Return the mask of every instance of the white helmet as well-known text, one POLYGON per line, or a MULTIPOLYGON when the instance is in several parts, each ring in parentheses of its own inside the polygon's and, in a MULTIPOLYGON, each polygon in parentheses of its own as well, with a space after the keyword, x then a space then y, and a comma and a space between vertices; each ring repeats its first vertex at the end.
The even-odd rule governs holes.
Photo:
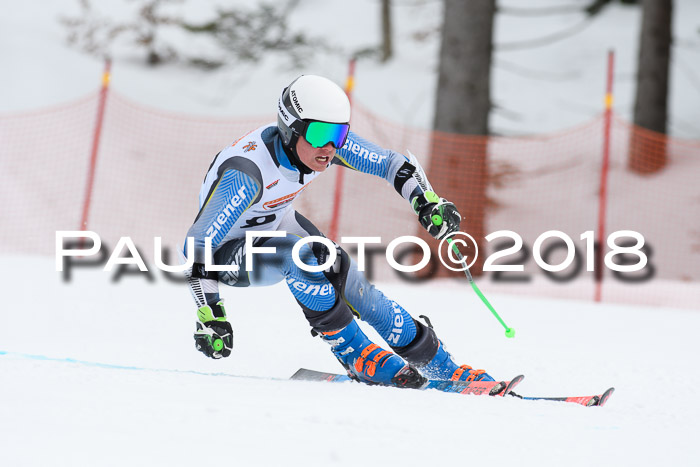
POLYGON ((321 147, 330 142, 338 149, 344 145, 349 130, 350 110, 350 103, 344 91, 329 79, 315 75, 302 75, 296 79, 284 89, 278 101, 278 127, 281 140, 284 147, 292 156, 292 162, 303 174, 312 172, 298 158, 296 151, 296 144, 300 136, 305 137, 309 143, 316 147, 321 147))

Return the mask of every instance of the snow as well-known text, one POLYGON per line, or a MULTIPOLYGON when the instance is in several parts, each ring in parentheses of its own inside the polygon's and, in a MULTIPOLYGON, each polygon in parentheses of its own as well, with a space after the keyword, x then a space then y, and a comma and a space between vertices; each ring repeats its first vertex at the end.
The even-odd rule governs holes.
MULTIPOLYGON (((243 465, 394 465, 473 464, 538 466, 571 465, 697 465, 700 448, 694 440, 699 431, 697 311, 676 309, 698 294, 697 282, 658 282, 634 292, 657 308, 511 296, 495 284, 479 283, 504 320, 516 329, 516 339, 505 339, 502 328, 463 281, 448 281, 427 285, 379 284, 381 289, 407 307, 414 316, 427 313, 457 361, 486 369, 498 379, 525 373, 519 393, 548 396, 590 395, 613 385, 617 390, 606 407, 591 409, 567 404, 366 387, 285 381, 299 366, 336 372, 341 369, 323 342, 310 338, 307 323, 284 285, 258 290, 223 290, 235 332, 234 354, 229 359, 211 362, 193 349, 194 312, 187 288, 164 281, 157 271, 153 284, 138 276, 126 276, 116 283, 99 270, 76 270, 70 283, 62 282, 51 258, 3 255, 0 282, 6 285, 0 326, 0 464, 4 465, 197 465, 204 462, 243 465)), ((614 3, 586 29, 556 45, 496 54, 492 127, 503 134, 543 134, 587 123, 602 111, 607 49, 616 50, 615 111, 624 118, 631 118, 639 9, 614 3)), ((10 115, 80 99, 98 87, 103 63, 66 47, 57 16, 79 12, 76 0, 26 0, 3 9, 0 27, 7 39, 2 46, 0 113, 10 115)), ((280 89, 301 72, 267 57, 257 64, 237 63, 210 74, 171 65, 146 70, 131 56, 120 55, 113 65, 112 90, 146 106, 200 116, 270 116, 280 89)), ((401 124, 429 128, 432 120, 437 44, 435 33, 420 43, 412 35, 434 29, 441 19, 440 1, 395 2, 396 58, 385 65, 360 60, 356 73, 355 100, 383 118, 401 124)), ((345 55, 318 57, 304 70, 344 82, 349 51, 379 42, 378 2, 369 0, 351 2, 304 0, 291 20, 342 47, 345 55)), ((674 14, 676 33, 672 74, 670 132, 677 137, 700 139, 699 35, 700 1, 676 0, 674 14)), ((576 14, 526 19, 499 15, 496 25, 496 43, 546 36, 579 23, 583 18, 576 14)), ((552 296, 567 296, 567 290, 537 278, 519 293, 546 292, 552 296)), ((690 197, 694 170, 682 165, 678 191, 690 197)), ((672 228, 679 236, 688 234, 679 220, 672 228)), ((564 2, 540 0, 527 5, 556 5, 564 2)), ((203 0, 196 3, 205 10, 216 2, 203 0)), ((605 294, 631 294, 608 287, 605 294)))
MULTIPOLYGON (((608 49, 616 52, 615 81, 615 112, 630 121, 633 108, 638 36, 641 15, 639 8, 614 2, 579 32, 552 44, 520 49, 508 48, 511 43, 551 36, 586 22, 582 13, 533 16, 497 15, 494 36, 493 100, 497 108, 491 115, 492 130, 504 134, 540 134, 566 129, 588 122, 603 111, 608 49)), ((375 0, 357 0, 353 2, 304 0, 290 17, 290 24, 340 51, 332 54, 317 53, 302 69, 295 69, 278 57, 264 57, 259 63, 237 62, 214 72, 191 71, 176 64, 153 69, 143 67, 138 54, 118 51, 113 69, 112 88, 140 103, 162 109, 200 115, 241 116, 271 115, 280 89, 302 72, 322 74, 340 83, 345 83, 348 59, 353 51, 376 45, 380 42, 379 5, 375 0)), ((44 107, 80 97, 99 86, 102 62, 65 46, 66 31, 56 18, 76 16, 80 11, 76 0, 28 0, 5 10, 0 22, 4 32, 18 47, 3 47, 2 87, 0 91, 0 113, 44 107)), ((442 18, 441 2, 436 1, 394 2, 393 14, 395 58, 382 66, 371 60, 359 60, 356 70, 354 98, 384 118, 397 123, 428 128, 432 125, 439 37, 435 32, 442 18), (414 38, 421 33, 428 38, 421 40, 414 38)), ((674 1, 674 42, 670 87, 670 134, 683 138, 699 140, 700 94, 700 19, 700 3, 694 0, 674 1)), ((202 18, 220 2, 213 0, 191 0, 169 5, 168 11, 182 10, 190 17, 202 18)), ((527 2, 527 8, 588 4, 582 0, 540 0, 527 2)), ((99 11, 122 16, 131 3, 118 1, 100 3, 99 11)), ((194 48, 192 40, 166 31, 166 40, 194 48)), ((517 2, 499 2, 499 7, 524 7, 517 2)))
POLYGON ((591 395, 613 385, 617 390, 604 408, 589 408, 553 402, 539 402, 339 384, 284 381, 300 367, 337 372, 341 369, 323 341, 310 337, 307 323, 283 284, 264 289, 224 290, 236 337, 232 357, 214 362, 195 351, 191 334, 195 325, 186 288, 157 279, 153 285, 141 277, 128 276, 115 285, 107 272, 77 269, 70 283, 62 282, 51 259, 32 257, 15 257, 16 267, 1 269, 0 282, 14 284, 0 315, 0 433, 2 465, 102 465, 195 465, 200 462, 240 465, 432 465, 437 463, 539 466, 642 465, 695 465, 700 449, 694 439, 700 427, 695 357, 700 353, 696 332, 700 319, 696 312, 665 308, 649 308, 488 295, 493 304, 516 333, 515 339, 505 339, 502 329, 465 283, 426 286, 382 285, 382 290, 405 305, 415 315, 428 313, 437 331, 457 360, 486 370, 499 379, 525 373, 519 394, 550 396, 591 395), (440 302, 455 304, 448 308, 434 307, 437 293, 440 302), (15 279, 41 276, 41 282, 15 279))

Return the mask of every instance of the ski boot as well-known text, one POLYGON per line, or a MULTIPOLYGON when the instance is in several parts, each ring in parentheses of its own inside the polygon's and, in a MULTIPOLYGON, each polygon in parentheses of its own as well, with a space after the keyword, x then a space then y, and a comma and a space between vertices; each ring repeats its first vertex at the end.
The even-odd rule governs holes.
POLYGON ((414 318, 416 329, 416 335, 411 343, 403 347, 391 347, 394 351, 405 360, 416 367, 426 377, 433 380, 469 381, 494 381, 494 379, 483 370, 475 370, 467 365, 458 366, 452 359, 451 355, 446 351, 443 343, 437 337, 427 317, 421 316, 427 321, 427 326, 414 318))
POLYGON ((335 331, 319 333, 323 340, 330 344, 332 352, 345 368, 352 379, 371 385, 384 385, 405 388, 421 388, 428 382, 416 369, 407 364, 397 355, 383 349, 369 340, 360 328, 356 321, 352 320, 345 328, 335 331))
POLYGON ((483 370, 479 369, 475 370, 471 366, 465 365, 458 366, 452 359, 450 354, 445 350, 443 342, 438 340, 439 346, 436 355, 428 364, 419 368, 423 375, 431 379, 459 381, 494 381, 494 379, 483 370))

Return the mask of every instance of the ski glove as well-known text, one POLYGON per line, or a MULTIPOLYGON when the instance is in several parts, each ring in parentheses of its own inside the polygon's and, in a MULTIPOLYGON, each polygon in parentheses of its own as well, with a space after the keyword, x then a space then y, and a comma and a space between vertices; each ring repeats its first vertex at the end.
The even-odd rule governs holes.
POLYGON ((233 333, 231 324, 226 319, 226 314, 223 305, 223 300, 221 300, 213 305, 206 305, 198 309, 198 317, 199 321, 196 324, 196 330, 194 334, 195 347, 208 357, 216 359, 230 356, 233 343, 233 333))
POLYGON ((415 212, 418 216, 421 224, 434 238, 441 240, 450 234, 459 230, 461 217, 454 204, 438 196, 433 191, 427 191, 415 197, 411 200, 411 204, 415 212))

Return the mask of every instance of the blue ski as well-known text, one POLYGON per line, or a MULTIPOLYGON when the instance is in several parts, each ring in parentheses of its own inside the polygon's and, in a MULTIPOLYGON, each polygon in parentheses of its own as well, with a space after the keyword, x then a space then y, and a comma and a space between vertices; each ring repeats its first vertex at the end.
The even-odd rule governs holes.
MULTIPOLYGON (((433 389, 445 392, 464 394, 503 396, 508 393, 523 380, 524 375, 519 375, 509 381, 459 381, 429 380, 427 384, 419 390, 433 389)), ((302 368, 297 371, 290 379, 295 380, 329 382, 343 382, 354 381, 349 376, 339 374, 315 371, 302 368)))
MULTIPOLYGON (((420 390, 433 389, 445 392, 465 394, 486 395, 484 394, 502 396, 509 395, 525 400, 534 400, 567 402, 589 407, 594 406, 604 406, 614 391, 612 387, 600 394, 589 396, 559 397, 545 397, 523 396, 511 391, 523 380, 524 376, 520 375, 509 381, 491 382, 462 382, 438 380, 431 380, 420 390)), ((355 380, 346 375, 310 370, 301 368, 289 379, 296 380, 331 382, 346 382, 355 380)))
POLYGON ((528 400, 556 401, 573 403, 589 407, 594 406, 603 406, 615 390, 612 386, 601 394, 590 396, 559 397, 544 397, 522 396, 512 392, 510 395, 521 399, 528 400))

